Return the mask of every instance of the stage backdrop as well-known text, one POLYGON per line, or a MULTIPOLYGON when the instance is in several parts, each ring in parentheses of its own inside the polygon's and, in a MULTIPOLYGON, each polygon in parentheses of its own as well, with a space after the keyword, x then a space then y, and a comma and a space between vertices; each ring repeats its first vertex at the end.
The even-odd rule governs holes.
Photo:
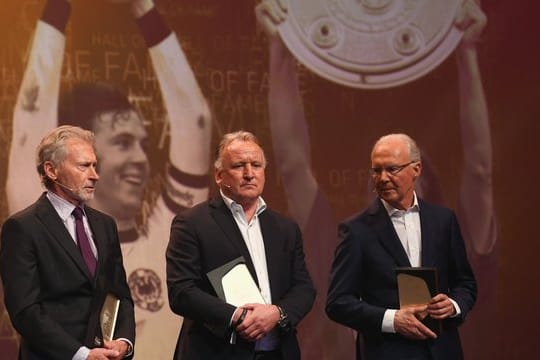
MULTIPOLYGON (((170 185, 168 169, 180 155, 171 153, 171 145, 190 135, 174 121, 184 115, 181 102, 174 107, 175 87, 184 87, 194 93, 195 102, 204 110, 206 100, 211 120, 211 137, 193 145, 203 155, 213 154, 217 139, 224 133, 240 129, 252 131, 261 139, 269 162, 264 197, 270 207, 294 217, 302 227, 308 264, 319 291, 315 309, 299 330, 305 359, 342 359, 352 356, 353 333, 328 321, 323 314, 328 272, 335 245, 337 222, 367 206, 373 198, 368 173, 370 148, 377 138, 389 132, 404 132, 416 139, 423 152, 424 172, 420 192, 428 199, 456 209, 479 285, 479 301, 460 331, 467 359, 523 359, 536 357, 537 312, 535 299, 540 295, 536 284, 540 234, 535 209, 540 196, 537 184, 540 168, 537 164, 540 109, 537 88, 540 80, 537 14, 540 7, 532 0, 516 2, 493 0, 481 2, 488 22, 475 46, 478 62, 464 63, 456 52, 430 73, 413 82, 389 89, 367 90, 349 88, 323 79, 296 62, 285 93, 272 93, 273 79, 268 37, 257 25, 254 0, 155 0, 158 13, 176 36, 154 45, 151 51, 127 6, 92 0, 74 0, 64 36, 40 21, 45 0, 4 1, 0 15, 0 220, 34 201, 41 190, 37 174, 33 169, 35 144, 21 142, 12 135, 27 132, 36 139, 55 124, 57 92, 68 93, 80 83, 108 83, 121 90, 142 116, 149 139, 145 160, 150 166, 149 179, 135 216, 135 235, 122 244, 131 289, 138 309, 138 359, 170 358, 182 319, 168 312, 164 270, 164 254, 170 222, 175 212, 216 193, 209 158, 202 163, 209 168, 207 182, 197 186, 170 185), (315 186, 295 187, 294 172, 288 164, 307 173, 315 186), (152 354, 151 341, 162 341, 163 355, 152 354), (293 108, 292 118, 276 116, 293 108), (32 54, 44 57, 32 65, 32 54), (26 71, 28 87, 22 81, 26 71), (169 65, 162 56, 172 59, 169 65)), ((0 301, 0 358, 7 360, 16 359, 18 338, 0 301)))

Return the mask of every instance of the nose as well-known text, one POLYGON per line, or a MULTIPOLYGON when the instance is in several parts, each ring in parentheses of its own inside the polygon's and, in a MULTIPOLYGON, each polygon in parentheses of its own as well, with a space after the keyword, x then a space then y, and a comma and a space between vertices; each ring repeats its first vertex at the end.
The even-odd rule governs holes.
POLYGON ((130 156, 133 162, 141 163, 145 163, 149 160, 148 159, 145 149, 140 142, 137 142, 133 147, 133 148, 131 152, 131 156, 130 156))
POLYGON ((381 182, 385 182, 389 181, 389 174, 386 169, 382 168, 381 171, 380 175, 378 177, 378 181, 381 182))
POLYGON ((386 184, 390 182, 390 178, 386 170, 382 170, 382 171, 380 174, 373 178, 373 181, 376 188, 377 188, 386 184))
POLYGON ((251 165, 252 164, 246 164, 244 167, 244 173, 243 175, 245 179, 249 179, 250 180, 254 178, 254 174, 253 169, 251 165))
POLYGON ((99 180, 100 177, 97 171, 97 167, 95 166, 91 166, 90 174, 89 177, 90 179, 95 181, 99 180))

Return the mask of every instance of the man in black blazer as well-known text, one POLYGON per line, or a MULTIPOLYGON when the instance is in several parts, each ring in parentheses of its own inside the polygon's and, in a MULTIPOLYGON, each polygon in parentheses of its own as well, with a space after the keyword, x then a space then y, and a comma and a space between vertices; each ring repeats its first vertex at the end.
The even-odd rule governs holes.
POLYGON ((261 196, 265 181, 265 156, 255 136, 249 132, 240 131, 224 135, 220 144, 215 165, 215 180, 220 190, 217 196, 175 217, 172 224, 169 245, 167 251, 167 278, 170 306, 175 313, 185 316, 176 351, 176 359, 285 359, 300 359, 295 327, 311 308, 315 297, 315 291, 305 265, 301 234, 297 225, 292 221, 268 208, 261 196), (206 274, 241 256, 244 258, 250 273, 260 289, 265 304, 247 304, 236 307, 218 298, 206 274))
POLYGON ((450 210, 426 203, 416 196, 414 186, 422 168, 419 149, 411 138, 404 134, 390 134, 379 139, 374 146, 371 155, 373 181, 379 198, 365 211, 346 220, 339 227, 340 242, 336 251, 331 273, 326 309, 329 318, 363 333, 365 359, 413 359, 454 360, 463 358, 457 326, 462 323, 476 300, 476 283, 471 269, 455 214, 450 210), (399 302, 395 268, 410 267, 436 267, 439 293, 428 304, 399 309, 399 302), (438 336, 419 320, 426 313, 442 322, 442 332, 438 336))
POLYGON ((45 136, 38 147, 37 169, 47 190, 34 204, 9 218, 2 226, 0 257, 0 270, 4 286, 5 304, 14 327, 21 335, 19 359, 120 359, 132 356, 135 337, 135 327, 133 306, 123 266, 116 225, 112 218, 84 205, 93 196, 95 184, 99 177, 96 171, 97 162, 94 147, 93 133, 73 126, 60 126, 45 136), (120 303, 113 340, 104 342, 98 318, 107 293, 116 296, 120 303))

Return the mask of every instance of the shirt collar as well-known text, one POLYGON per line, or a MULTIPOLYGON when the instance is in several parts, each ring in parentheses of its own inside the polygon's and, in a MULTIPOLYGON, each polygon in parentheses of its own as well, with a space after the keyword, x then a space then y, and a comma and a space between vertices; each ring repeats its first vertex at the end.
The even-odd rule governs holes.
MULTIPOLYGON (((232 199, 228 197, 223 193, 221 189, 220 190, 220 194, 228 208, 234 213, 235 210, 241 209, 243 213, 243 209, 241 205, 232 199)), ((255 215, 258 216, 267 208, 266 202, 264 200, 260 195, 257 201, 257 206, 256 210, 255 215)))
MULTIPOLYGON (((75 205, 62 198, 56 194, 52 191, 48 190, 46 194, 47 197, 59 215, 62 220, 65 221, 71 216, 74 209, 75 209, 75 205)), ((83 212, 86 216, 83 204, 81 206, 83 212)))
POLYGON ((416 192, 413 192, 413 203, 411 207, 410 207, 406 210, 397 209, 381 198, 381 201, 387 212, 390 217, 394 216, 393 215, 402 213, 407 212, 418 212, 419 210, 418 198, 417 197, 416 192))

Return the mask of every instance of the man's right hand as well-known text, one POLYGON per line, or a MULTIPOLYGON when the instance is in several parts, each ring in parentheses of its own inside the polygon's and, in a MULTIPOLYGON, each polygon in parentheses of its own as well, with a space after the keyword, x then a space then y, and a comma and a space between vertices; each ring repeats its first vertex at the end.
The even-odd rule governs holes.
POLYGON ((395 315, 394 320, 394 328, 396 332, 412 340, 419 340, 434 339, 438 336, 422 323, 419 319, 425 317, 427 312, 427 305, 421 305, 398 310, 395 315))
POLYGON ((106 360, 113 359, 117 358, 120 354, 118 351, 110 349, 102 348, 95 348, 91 349, 89 354, 87 358, 87 360, 106 360))
POLYGON ((271 37, 277 35, 277 26, 286 19, 287 15, 285 8, 280 4, 280 0, 262 0, 255 8, 256 17, 259 24, 267 35, 271 37))

